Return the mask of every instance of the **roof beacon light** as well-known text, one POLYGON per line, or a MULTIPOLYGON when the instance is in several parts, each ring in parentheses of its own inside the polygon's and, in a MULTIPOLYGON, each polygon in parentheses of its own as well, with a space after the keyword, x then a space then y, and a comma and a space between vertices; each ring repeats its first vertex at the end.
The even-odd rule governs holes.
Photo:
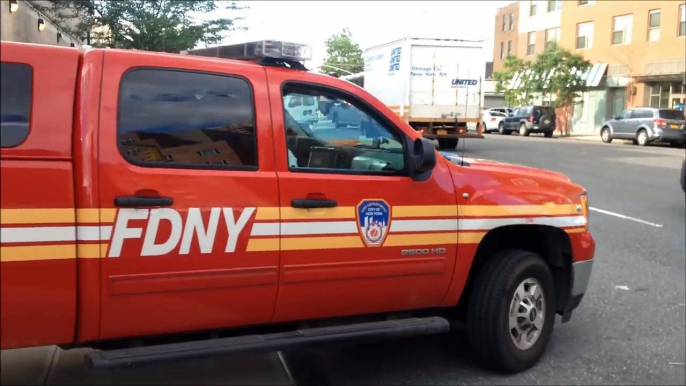
POLYGON ((286 61, 300 62, 311 59, 311 47, 307 45, 275 40, 264 40, 260 41, 196 49, 181 52, 181 54, 215 57, 238 60, 258 61, 266 58, 279 59, 286 61))

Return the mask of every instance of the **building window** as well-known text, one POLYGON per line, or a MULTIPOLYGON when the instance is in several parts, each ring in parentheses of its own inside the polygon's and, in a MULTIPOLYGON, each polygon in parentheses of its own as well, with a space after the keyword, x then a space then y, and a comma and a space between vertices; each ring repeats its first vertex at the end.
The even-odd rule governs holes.
POLYGON ((612 43, 613 45, 630 44, 631 42, 632 29, 633 19, 633 15, 624 15, 622 16, 618 16, 613 18, 613 32, 612 43))
POLYGON ((509 18, 509 28, 510 30, 514 30, 515 19, 514 18, 514 13, 510 13, 509 18))
POLYGON ((591 49, 592 47, 593 40, 594 26, 593 22, 584 22, 586 23, 581 23, 577 25, 577 34, 576 49, 591 49))
POLYGON ((680 11, 679 25, 678 36, 682 37, 686 36, 686 5, 680 5, 679 9, 680 11))
POLYGON ((661 13, 661 10, 652 10, 649 12, 648 35, 648 41, 658 41, 660 38, 661 13))
POLYGON ((535 47, 536 37, 535 32, 530 32, 529 31, 528 36, 527 55, 534 55, 535 51, 535 47))
POLYGON ((512 40, 508 41, 507 50, 507 55, 509 56, 511 54, 512 48, 512 41, 510 41, 512 40))
POLYGON ((547 29, 545 32, 545 39, 546 43, 545 50, 550 49, 552 48, 559 43, 560 35, 560 28, 553 28, 551 29, 547 29))
POLYGON ((562 4, 562 0, 548 0, 548 12, 552 12, 554 11, 561 10, 562 4))
POLYGON ((5 148, 9 148, 19 146, 29 135, 30 116, 32 101, 32 87, 33 71, 32 67, 26 64, 12 63, 2 63, 0 66, 0 89, 0 147, 5 148))
POLYGON ((248 81, 237 77, 187 71, 147 68, 131 70, 123 76, 120 87, 119 106, 119 117, 117 127, 119 150, 128 161, 139 166, 189 168, 215 168, 257 170, 257 145, 252 87, 248 81), (147 151, 130 151, 134 146, 147 151), (129 145, 129 139, 134 139, 134 145, 129 145))
POLYGON ((336 121, 335 127, 328 130, 313 130, 295 119, 295 115, 299 114, 298 110, 284 109, 284 129, 286 133, 290 170, 298 172, 316 171, 330 173, 390 175, 406 174, 403 137, 393 125, 386 125, 376 118, 384 118, 352 96, 341 96, 337 90, 329 91, 302 83, 288 83, 283 88, 283 99, 291 95, 312 96, 319 100, 325 119, 336 121), (351 148, 355 149, 354 156, 348 157, 340 156, 351 148))
POLYGON ((507 21, 507 16, 508 15, 504 14, 502 16, 502 31, 506 31, 507 21))
POLYGON ((579 6, 584 5, 591 5, 595 3, 595 0, 579 0, 578 3, 579 6))
POLYGON ((532 0, 530 2, 530 10, 529 15, 531 16, 535 16, 537 12, 537 4, 532 0))
POLYGON ((501 42, 500 45, 500 59, 502 60, 504 57, 504 42, 501 42))

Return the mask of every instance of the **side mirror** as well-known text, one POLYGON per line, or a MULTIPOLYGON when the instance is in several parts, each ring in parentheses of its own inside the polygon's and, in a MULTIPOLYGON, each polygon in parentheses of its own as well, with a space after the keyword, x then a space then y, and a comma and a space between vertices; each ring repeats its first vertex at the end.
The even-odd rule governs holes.
POLYGON ((412 170, 412 178, 416 181, 425 181, 430 175, 437 162, 436 151, 434 144, 426 138, 419 138, 414 141, 410 150, 410 157, 412 170))
POLYGON ((512 112, 510 112, 506 115, 509 117, 513 117, 514 115, 514 113, 512 112))
POLYGON ((322 114, 327 115, 328 115, 332 104, 330 103, 332 102, 320 101, 318 103, 318 107, 322 114))
POLYGON ((615 120, 620 120, 623 118, 619 115, 616 115, 612 118, 615 120))

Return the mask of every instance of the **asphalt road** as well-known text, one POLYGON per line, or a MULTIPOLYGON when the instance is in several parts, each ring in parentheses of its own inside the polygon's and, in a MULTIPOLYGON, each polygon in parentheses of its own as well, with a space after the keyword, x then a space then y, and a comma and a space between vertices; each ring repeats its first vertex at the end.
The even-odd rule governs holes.
POLYGON ((686 384, 685 368, 686 332, 685 314, 686 244, 686 199, 679 185, 679 172, 686 150, 660 147, 641 148, 618 141, 609 144, 537 137, 487 135, 484 140, 473 139, 461 142, 456 152, 468 157, 485 158, 543 168, 563 173, 587 189, 591 207, 605 212, 591 211, 590 228, 597 242, 596 261, 588 293, 568 324, 561 325, 558 320, 547 352, 541 363, 529 371, 513 376, 502 376, 482 370, 472 359, 464 332, 459 330, 446 336, 425 337, 346 348, 307 351, 283 356, 298 384, 361 385, 390 384, 424 385, 433 384, 644 384, 686 384), (642 222, 615 216, 631 217, 642 222))
MULTIPOLYGON (((229 357, 107 372, 85 371, 82 367, 83 352, 56 352, 49 361, 55 362, 45 374, 27 367, 48 384, 305 384, 331 385, 526 384, 686 384, 686 324, 685 320, 686 286, 686 200, 679 184, 679 172, 686 150, 656 147, 641 148, 616 141, 612 144, 533 137, 487 135, 484 140, 469 140, 461 142, 456 152, 468 157, 485 158, 543 168, 565 173, 588 190, 591 208, 590 228, 597 242, 596 260, 588 293, 568 324, 557 324, 547 352, 540 364, 527 372, 512 376, 499 375, 481 369, 471 355, 464 332, 459 330, 443 335, 339 348, 305 350, 253 357, 229 357)), ((4 385, 11 371, 20 368, 22 357, 8 361, 3 353, 2 372, 4 385)))

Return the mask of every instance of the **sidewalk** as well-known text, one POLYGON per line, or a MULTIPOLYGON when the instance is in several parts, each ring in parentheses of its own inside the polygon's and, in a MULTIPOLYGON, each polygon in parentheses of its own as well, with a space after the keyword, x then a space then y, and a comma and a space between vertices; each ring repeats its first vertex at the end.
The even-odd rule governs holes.
POLYGON ((150 384, 169 385, 174 384, 201 385, 291 385, 292 383, 277 353, 266 355, 211 357, 203 359, 198 359, 107 370, 96 370, 87 368, 84 357, 89 349, 78 349, 65 351, 53 346, 12 350, 8 350, 0 352, 0 384, 5 385, 133 385, 150 384))
POLYGON ((570 136, 560 136, 560 133, 556 131, 554 134, 554 138, 556 138, 566 140, 589 141, 598 142, 602 142, 601 138, 599 134, 590 135, 584 134, 579 134, 571 133, 570 136))

